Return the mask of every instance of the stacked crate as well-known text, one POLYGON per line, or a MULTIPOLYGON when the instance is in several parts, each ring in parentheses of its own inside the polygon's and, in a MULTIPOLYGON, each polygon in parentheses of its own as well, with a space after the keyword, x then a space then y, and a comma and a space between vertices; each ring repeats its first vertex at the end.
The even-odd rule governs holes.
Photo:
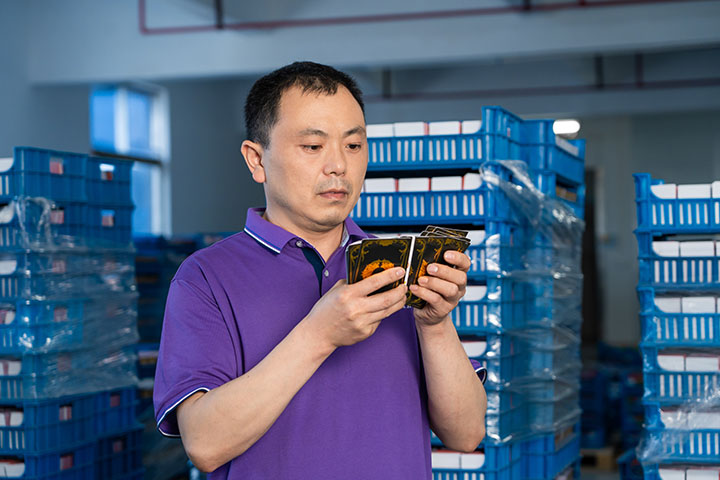
POLYGON ((498 107, 484 107, 481 121, 368 125, 369 166, 364 191, 350 216, 360 225, 376 232, 419 232, 427 224, 451 226, 470 231, 471 244, 467 252, 472 261, 467 292, 451 316, 469 357, 479 360, 488 370, 486 388, 488 399, 486 438, 475 453, 463 455, 442 450, 439 439, 433 435, 433 475, 437 480, 521 478, 554 478, 568 469, 574 474, 579 456, 579 341, 575 333, 579 327, 579 245, 557 245, 549 201, 573 218, 582 215, 584 195, 584 143, 558 140, 552 132, 552 121, 526 121, 498 107), (516 165, 495 160, 519 159, 523 171, 515 171, 516 165), (523 179, 525 189, 514 199, 523 179), (487 182, 488 175, 494 176, 496 183, 487 182))
POLYGON ((130 243, 130 221, 133 207, 130 198, 130 162, 19 146, 12 158, 0 160, 0 243, 0 391, 0 476, 39 479, 142 479, 139 438, 140 430, 135 420, 135 355, 131 348, 137 337, 133 253, 130 243))
POLYGON ((644 367, 645 436, 638 451, 647 478, 695 479, 717 477, 720 472, 720 316, 717 309, 720 292, 720 245, 715 240, 720 232, 720 182, 700 185, 675 185, 652 179, 649 174, 635 174, 638 226, 636 233, 639 249, 639 275, 638 294, 641 307, 642 341, 641 345, 644 367))

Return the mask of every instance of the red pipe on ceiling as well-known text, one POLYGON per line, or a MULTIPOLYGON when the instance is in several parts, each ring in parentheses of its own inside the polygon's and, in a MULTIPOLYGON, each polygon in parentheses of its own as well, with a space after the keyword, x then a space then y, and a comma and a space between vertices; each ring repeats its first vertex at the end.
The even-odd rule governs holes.
POLYGON ((403 13, 320 18, 256 21, 236 23, 224 23, 220 25, 185 26, 169 27, 148 27, 146 15, 146 0, 138 0, 139 12, 139 24, 140 32, 145 35, 205 32, 223 29, 238 30, 261 30, 283 28, 292 28, 371 23, 392 22, 446 18, 474 16, 481 16, 514 13, 526 13, 538 11, 553 11, 583 8, 612 7, 672 3, 681 3, 717 0, 609 0, 588 2, 587 0, 578 0, 559 3, 541 4, 530 4, 529 8, 525 6, 514 6, 494 7, 454 10, 442 10, 427 12, 407 12, 403 13))

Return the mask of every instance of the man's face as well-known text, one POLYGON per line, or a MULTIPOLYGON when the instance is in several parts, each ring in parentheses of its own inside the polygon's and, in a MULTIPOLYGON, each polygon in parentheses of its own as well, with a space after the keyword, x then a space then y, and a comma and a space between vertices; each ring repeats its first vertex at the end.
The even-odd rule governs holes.
POLYGON ((348 215, 357 201, 361 191, 368 160, 364 115, 358 103, 345 87, 339 86, 335 95, 304 93, 299 87, 292 87, 283 93, 279 107, 277 121, 270 133, 270 143, 263 153, 265 192, 270 218, 277 223, 296 226, 306 231, 326 231, 342 223, 348 215))

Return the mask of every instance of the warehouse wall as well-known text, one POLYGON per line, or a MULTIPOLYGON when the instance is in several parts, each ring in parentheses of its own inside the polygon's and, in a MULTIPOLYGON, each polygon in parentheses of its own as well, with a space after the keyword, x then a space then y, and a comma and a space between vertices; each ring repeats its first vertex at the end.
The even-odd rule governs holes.
POLYGON ((173 82, 167 84, 170 100, 171 147, 172 217, 173 233, 177 234, 203 232, 236 231, 243 229, 247 207, 263 205, 264 198, 261 187, 252 181, 240 153, 240 146, 243 139, 242 114, 238 111, 236 98, 244 95, 246 88, 242 82, 228 80, 224 81, 203 81, 173 82))
POLYGON ((88 129, 88 88, 83 86, 33 87, 28 80, 26 10, 22 2, 0 2, 0 31, 8 41, 0 41, 0 157, 11 156, 13 145, 29 145, 79 151, 87 151, 89 146, 88 129))

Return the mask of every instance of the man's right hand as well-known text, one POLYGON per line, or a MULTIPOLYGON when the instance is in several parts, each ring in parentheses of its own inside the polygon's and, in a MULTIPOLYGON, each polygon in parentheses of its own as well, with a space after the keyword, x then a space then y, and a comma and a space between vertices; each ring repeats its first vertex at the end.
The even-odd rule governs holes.
POLYGON ((402 278, 406 272, 400 267, 396 267, 371 276, 359 282, 349 285, 343 280, 338 281, 314 306, 304 320, 325 340, 330 348, 351 345, 367 339, 374 333, 383 319, 401 309, 405 305, 407 287, 403 284, 381 294, 369 295, 373 292, 402 278))

